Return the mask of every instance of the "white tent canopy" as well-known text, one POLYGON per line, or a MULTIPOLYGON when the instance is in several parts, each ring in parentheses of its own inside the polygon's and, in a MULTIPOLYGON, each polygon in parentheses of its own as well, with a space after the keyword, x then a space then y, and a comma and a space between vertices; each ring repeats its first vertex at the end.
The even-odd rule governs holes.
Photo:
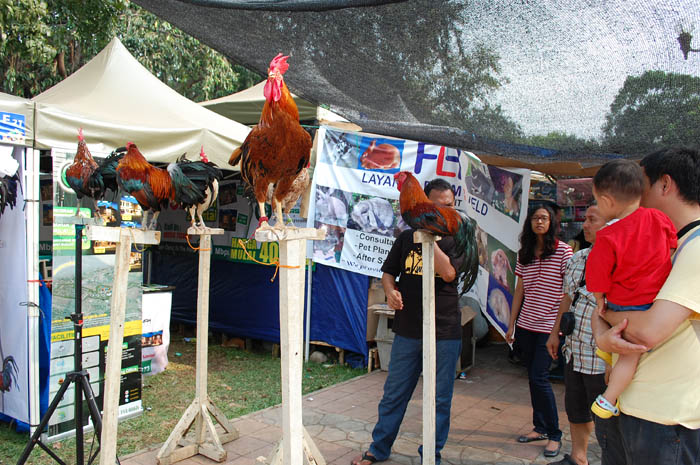
POLYGON ((189 159, 195 159, 202 145, 209 159, 221 167, 228 167, 227 161, 232 151, 241 144, 249 132, 249 128, 210 111, 182 96, 155 77, 130 54, 118 39, 114 38, 105 49, 71 76, 34 98, 36 103, 35 138, 37 146, 71 148, 77 143, 77 132, 82 126, 86 141, 91 149, 105 154, 131 140, 150 161, 170 162, 186 151, 189 159))
POLYGON ((34 134, 34 103, 29 100, 19 97, 3 93, 0 93, 0 143, 15 145, 23 145, 32 146, 34 134))
MULTIPOLYGON (((204 107, 215 112, 240 123, 249 125, 253 125, 259 122, 260 116, 265 100, 263 89, 266 81, 262 81, 254 86, 239 92, 220 98, 199 103, 204 107)), ((313 120, 317 118, 317 106, 293 94, 292 95, 299 111, 299 117, 301 121, 309 120, 313 120)))

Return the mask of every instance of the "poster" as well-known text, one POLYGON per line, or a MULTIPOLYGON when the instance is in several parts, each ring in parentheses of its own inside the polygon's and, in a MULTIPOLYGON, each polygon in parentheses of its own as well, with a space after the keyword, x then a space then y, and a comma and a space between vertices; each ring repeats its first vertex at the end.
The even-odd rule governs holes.
MULTIPOLYGON (((53 201, 53 285, 49 397, 53 399, 67 373, 74 370, 74 326, 69 317, 75 310, 75 225, 57 222, 56 218, 75 217, 77 210, 77 198, 65 181, 65 171, 73 159, 73 152, 54 149, 52 153, 54 166, 53 201)), ((109 340, 110 308, 114 271, 116 243, 88 240, 84 234, 81 241, 82 255, 82 308, 83 318, 82 363, 89 376, 98 407, 102 409, 106 353, 109 340)), ((141 395, 141 348, 142 326, 141 312, 142 290, 141 254, 135 245, 130 256, 125 318, 118 417, 122 419, 142 412, 141 395)), ((84 217, 100 216, 106 225, 140 226, 141 210, 129 196, 93 204, 92 199, 84 199, 79 214, 84 217)), ((71 386, 50 419, 47 436, 49 440, 60 439, 74 434, 75 424, 74 411, 75 391, 71 386)), ((87 405, 83 407, 83 424, 89 426, 87 405)))
POLYGON ((307 227, 326 228, 326 240, 314 241, 308 249, 309 257, 315 262, 381 278, 381 266, 396 237, 406 226, 401 217, 398 203, 399 193, 393 175, 400 171, 409 171, 423 184, 439 176, 449 182, 455 194, 455 207, 476 220, 480 270, 477 283, 467 294, 477 300, 490 322, 503 333, 507 327, 515 284, 514 272, 519 244, 518 239, 526 214, 530 175, 527 169, 506 169, 484 164, 473 154, 453 148, 342 130, 324 126, 318 131, 319 145, 312 186, 307 227))
MULTIPOLYGON (((0 296, 0 347, 0 412, 25 423, 29 423, 29 410, 28 405, 29 385, 27 307, 26 231, 23 194, 22 190, 18 188, 16 205, 12 209, 8 204, 0 218, 0 296)), ((24 148, 0 145, 0 157, 15 160, 19 166, 17 171, 19 178, 23 180, 22 163, 24 148)))

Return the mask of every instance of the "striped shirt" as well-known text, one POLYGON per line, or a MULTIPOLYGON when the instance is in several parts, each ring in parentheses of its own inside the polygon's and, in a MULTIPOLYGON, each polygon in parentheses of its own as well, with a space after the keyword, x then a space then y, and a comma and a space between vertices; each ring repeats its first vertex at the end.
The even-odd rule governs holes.
POLYGON ((561 300, 563 296, 562 290, 563 278, 567 264, 572 255, 572 248, 561 241, 557 241, 556 251, 545 259, 535 258, 527 265, 522 265, 518 259, 516 266, 515 275, 522 279, 524 292, 523 302, 517 320, 517 326, 535 332, 550 333, 554 325, 561 300))
MULTIPOLYGON (((573 370, 583 374, 593 375, 604 373, 605 369, 605 362, 595 355, 596 346, 591 327, 591 318, 596 306, 595 298, 584 286, 579 291, 579 296, 574 306, 570 308, 575 317, 575 326, 572 334, 566 337, 562 351, 567 362, 573 361, 573 370)), ((565 272, 563 286, 564 292, 574 300, 576 291, 579 287, 590 249, 586 248, 575 253, 570 260, 565 272)))

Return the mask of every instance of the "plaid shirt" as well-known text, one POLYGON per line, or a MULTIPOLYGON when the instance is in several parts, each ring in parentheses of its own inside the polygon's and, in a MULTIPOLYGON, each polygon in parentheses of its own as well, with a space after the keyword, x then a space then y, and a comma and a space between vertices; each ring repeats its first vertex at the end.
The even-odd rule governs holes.
MULTIPOLYGON (((567 363, 573 359, 573 370, 585 374, 599 374, 605 372, 605 362, 595 355, 596 346, 591 327, 591 317, 596 307, 596 303, 593 294, 587 291, 585 287, 579 290, 579 297, 570 310, 575 314, 575 327, 573 333, 566 337, 563 350, 567 363)), ((573 255, 567 266, 563 282, 563 291, 573 299, 585 272, 585 264, 591 249, 587 248, 579 251, 573 255)))

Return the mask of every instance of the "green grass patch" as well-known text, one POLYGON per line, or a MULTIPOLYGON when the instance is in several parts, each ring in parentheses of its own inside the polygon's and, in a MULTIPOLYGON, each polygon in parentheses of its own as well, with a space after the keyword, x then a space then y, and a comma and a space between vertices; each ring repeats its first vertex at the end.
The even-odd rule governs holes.
MULTIPOLYGON (((165 371, 157 375, 144 378, 143 393, 144 414, 120 423, 117 453, 121 456, 153 446, 166 440, 195 395, 195 371, 196 345, 194 341, 186 343, 176 335, 169 348, 169 365, 165 371)), ((223 347, 210 343, 208 355, 208 392, 213 402, 231 419, 281 403, 281 382, 280 359, 272 357, 270 353, 258 353, 223 347)), ((306 363, 304 367, 302 389, 304 394, 333 385, 363 374, 365 370, 330 364, 306 363)), ((0 465, 16 464, 29 438, 28 434, 18 434, 5 423, 0 423, 0 465)), ((66 463, 75 463, 75 440, 68 439, 50 445, 66 463)), ((34 465, 49 465, 57 463, 36 445, 26 463, 34 465)), ((93 435, 88 434, 85 443, 86 458, 93 435)))

